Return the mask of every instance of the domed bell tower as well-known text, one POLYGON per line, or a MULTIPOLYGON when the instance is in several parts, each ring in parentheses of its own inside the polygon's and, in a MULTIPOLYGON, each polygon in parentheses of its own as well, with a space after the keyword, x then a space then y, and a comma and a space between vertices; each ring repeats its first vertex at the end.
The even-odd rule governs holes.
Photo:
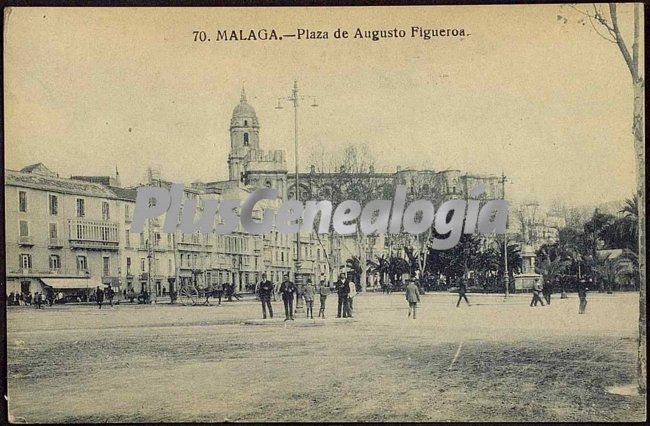
POLYGON ((247 101, 244 89, 242 88, 240 102, 233 111, 230 127, 231 143, 231 150, 228 158, 229 172, 229 179, 239 181, 244 170, 244 160, 251 149, 259 149, 259 125, 255 110, 247 101))

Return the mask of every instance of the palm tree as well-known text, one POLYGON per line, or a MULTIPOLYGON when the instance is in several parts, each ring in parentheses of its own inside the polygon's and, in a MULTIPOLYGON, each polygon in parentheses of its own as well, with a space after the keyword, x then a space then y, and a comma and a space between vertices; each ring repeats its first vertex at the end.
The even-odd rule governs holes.
POLYGON ((545 280, 555 281, 563 274, 567 267, 570 261, 559 257, 557 257, 551 261, 549 256, 544 257, 541 263, 537 268, 537 272, 544 276, 545 280))
POLYGON ((358 285, 360 285, 359 281, 361 276, 361 264, 358 256, 352 256, 352 257, 346 260, 346 267, 351 270, 353 274, 353 278, 354 282, 358 285))
POLYGON ((375 273, 379 275, 380 285, 383 289, 385 286, 385 278, 390 272, 390 264, 389 260, 385 255, 381 255, 374 260, 369 261, 370 266, 369 271, 375 273))

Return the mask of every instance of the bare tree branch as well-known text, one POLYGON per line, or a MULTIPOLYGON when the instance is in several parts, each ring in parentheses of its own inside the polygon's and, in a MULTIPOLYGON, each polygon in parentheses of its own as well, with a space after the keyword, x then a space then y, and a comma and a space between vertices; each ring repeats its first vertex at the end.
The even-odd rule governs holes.
POLYGON ((615 3, 610 3, 609 6, 613 29, 616 41, 619 48, 631 73, 633 81, 636 82, 638 78, 638 71, 636 66, 621 35, 620 30, 618 26, 617 15, 617 7, 615 3))

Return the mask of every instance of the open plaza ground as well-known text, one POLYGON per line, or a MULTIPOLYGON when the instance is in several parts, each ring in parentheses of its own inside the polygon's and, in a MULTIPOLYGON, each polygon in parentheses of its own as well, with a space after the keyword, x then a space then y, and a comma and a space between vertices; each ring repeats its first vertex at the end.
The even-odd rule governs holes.
POLYGON ((562 301, 556 294, 550 306, 529 308, 530 295, 515 295, 504 301, 502 296, 468 294, 472 306, 455 307, 456 294, 423 294, 416 321, 407 317, 408 309, 403 293, 357 295, 353 321, 335 320, 336 295, 328 297, 327 319, 307 320, 299 313, 295 321, 285 323, 281 300, 273 303, 276 319, 263 323, 261 319, 261 303, 251 299, 214 306, 120 305, 114 308, 64 305, 38 310, 28 307, 10 307, 7 313, 8 389, 10 414, 15 421, 40 422, 235 421, 445 421, 449 420, 524 421, 640 421, 646 418, 644 396, 611 394, 607 389, 636 383, 638 294, 590 294, 586 315, 578 315, 578 298, 574 293, 562 301))

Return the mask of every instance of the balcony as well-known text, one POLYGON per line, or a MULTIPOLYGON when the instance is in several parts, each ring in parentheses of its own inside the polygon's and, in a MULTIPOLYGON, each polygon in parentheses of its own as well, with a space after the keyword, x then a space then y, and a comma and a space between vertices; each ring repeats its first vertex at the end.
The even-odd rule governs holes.
POLYGON ((68 221, 69 227, 69 239, 71 248, 95 249, 104 250, 118 250, 119 243, 118 234, 118 228, 117 223, 106 221, 97 221, 82 219, 73 219, 68 221))
POLYGON ((18 241, 19 245, 24 246, 33 246, 34 244, 31 236, 19 236, 19 240, 18 241))
POLYGON ((50 238, 48 243, 48 247, 51 248, 61 248, 64 246, 63 241, 62 239, 56 238, 50 238))

